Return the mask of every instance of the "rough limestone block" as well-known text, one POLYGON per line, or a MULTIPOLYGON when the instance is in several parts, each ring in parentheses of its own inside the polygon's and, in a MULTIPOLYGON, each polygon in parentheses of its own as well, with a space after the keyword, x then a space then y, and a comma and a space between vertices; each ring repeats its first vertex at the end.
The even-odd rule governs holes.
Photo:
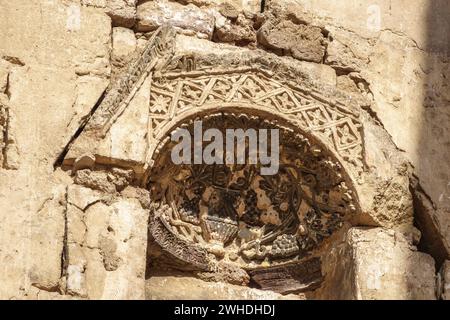
POLYGON ((78 297, 94 299, 144 299, 144 281, 146 261, 147 235, 147 227, 148 213, 142 207, 139 200, 131 198, 125 199, 118 199, 107 204, 97 191, 89 191, 90 189, 78 186, 71 186, 69 190, 68 231, 68 263, 66 271, 67 279, 67 294, 78 297))
POLYGON ((113 30, 113 45, 112 58, 115 64, 123 65, 130 60, 130 55, 136 50, 137 42, 135 35, 133 31, 129 29, 121 27, 114 27, 113 30))
POLYGON ((304 300, 304 296, 291 294, 287 295, 283 295, 269 291, 265 291, 246 287, 217 282, 205 282, 196 278, 172 276, 154 276, 146 281, 146 298, 152 300, 170 300, 174 299, 185 300, 304 300))
POLYGON ((341 70, 347 72, 359 72, 364 67, 364 63, 367 61, 370 50, 363 50, 368 46, 366 41, 360 41, 360 38, 354 35, 348 35, 341 31, 341 33, 333 38, 327 46, 327 54, 325 62, 328 65, 332 66, 338 70, 341 70))
POLYGON ((414 2, 402 1, 380 0, 376 1, 370 0, 357 0, 353 1, 339 0, 334 1, 324 0, 271 0, 270 3, 279 3, 284 6, 289 2, 295 2, 296 5, 307 9, 319 19, 326 22, 330 25, 337 24, 343 29, 351 30, 355 33, 359 34, 365 38, 376 37, 385 30, 390 30, 397 34, 404 34, 408 37, 415 40, 419 48, 436 50, 442 52, 449 52, 449 48, 448 35, 450 31, 450 26, 447 18, 450 11, 450 2, 446 1, 438 1, 418 0, 414 2), (432 32, 425 32, 429 30, 432 32))
POLYGON ((163 25, 170 25, 181 31, 183 33, 189 35, 194 35, 200 38, 205 38, 210 39, 212 36, 214 28, 214 15, 209 11, 201 9, 193 5, 184 6, 178 3, 163 1, 150 1, 138 5, 137 10, 137 17, 138 21, 136 30, 145 32, 154 30, 163 25))
POLYGON ((406 237, 393 231, 378 228, 366 230, 356 228, 349 230, 348 240, 353 252, 355 273, 356 295, 358 299, 402 299, 436 300, 435 262, 432 257, 424 253, 416 251, 416 248, 411 245, 406 237))
POLYGON ((258 37, 259 43, 265 47, 273 50, 282 54, 290 54, 295 58, 301 60, 314 62, 318 63, 322 62, 325 52, 325 47, 326 41, 319 27, 305 25, 303 24, 296 24, 290 21, 285 21, 279 22, 267 21, 258 32, 258 37))
POLYGON ((136 8, 137 0, 106 0, 106 12, 111 18, 113 26, 120 26, 130 28, 135 24, 136 14, 136 8))
POLYGON ((8 80, 9 68, 7 67, 9 67, 7 63, 0 59, 0 94, 6 93, 8 80))
POLYGON ((58 287, 61 274, 61 265, 64 243, 65 215, 65 188, 62 186, 54 188, 51 198, 47 199, 42 205, 41 209, 35 214, 31 228, 31 257, 32 268, 30 268, 30 278, 32 285, 38 288, 50 291, 55 291, 58 287))
POLYGON ((144 82, 139 90, 131 101, 128 107, 112 127, 109 134, 111 135, 110 149, 111 157, 119 159, 131 160, 144 163, 146 154, 147 138, 146 140, 148 120, 151 82, 149 78, 144 81, 144 82))
POLYGON ((234 17, 235 12, 228 11, 224 13, 222 9, 221 14, 226 16, 229 19, 223 19, 223 17, 216 13, 216 27, 214 33, 214 40, 218 42, 235 43, 233 44, 240 45, 255 44, 257 39, 256 32, 253 27, 253 22, 251 19, 247 19, 243 14, 238 14, 234 17))

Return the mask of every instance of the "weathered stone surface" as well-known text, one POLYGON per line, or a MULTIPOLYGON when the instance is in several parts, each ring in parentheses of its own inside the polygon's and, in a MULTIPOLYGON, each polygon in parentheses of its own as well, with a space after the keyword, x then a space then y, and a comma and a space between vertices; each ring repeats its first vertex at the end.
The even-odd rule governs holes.
POLYGON ((407 156, 414 166, 421 185, 437 207, 448 212, 450 207, 450 200, 447 195, 450 168, 448 162, 443 160, 449 157, 449 148, 442 148, 450 143, 449 139, 448 126, 450 115, 446 106, 450 103, 445 96, 435 92, 446 92, 446 80, 449 76, 449 64, 430 54, 426 54, 414 47, 412 42, 389 32, 383 32, 374 49, 367 72, 362 73, 370 83, 376 103, 373 107, 397 146, 406 152, 407 156), (383 81, 388 73, 390 81, 383 81), (408 121, 402 121, 406 114, 408 121), (410 86, 414 82, 418 86, 410 86))
POLYGON ((134 26, 136 19, 136 10, 137 0, 81 0, 81 5, 102 9, 111 19, 113 27, 120 27, 131 28, 134 26))
MULTIPOLYGON (((375 38, 385 30, 391 30, 395 33, 404 35, 415 40, 420 48, 449 54, 450 48, 446 36, 450 31, 447 14, 450 10, 450 2, 443 0, 433 1, 419 0, 413 5, 406 0, 393 1, 387 0, 382 0, 375 2, 371 0, 358 0, 354 1, 339 0, 331 2, 327 0, 295 0, 296 4, 313 14, 315 21, 353 31, 365 38, 375 38)), ((271 0, 282 4, 288 0, 271 0)))
POLYGON ((136 10, 137 0, 106 0, 106 12, 111 18, 113 26, 118 26, 130 28, 135 24, 136 14, 136 10))
POLYGON ((356 72, 360 72, 368 62, 372 48, 367 40, 360 37, 350 32, 347 32, 336 28, 330 28, 332 40, 329 42, 327 47, 325 63, 329 65, 343 73, 356 72))
POLYGON ((137 9, 137 16, 138 20, 137 27, 138 31, 151 31, 156 29, 163 24, 167 24, 175 27, 185 34, 198 36, 200 38, 204 38, 211 39, 214 28, 214 18, 213 14, 207 11, 200 10, 198 7, 191 5, 184 6, 177 3, 170 2, 163 0, 158 0, 156 1, 151 1, 140 4, 137 9))
MULTIPOLYGON (((100 199, 83 210, 74 207, 68 211, 68 257, 66 273, 67 281, 67 293, 83 298, 98 299, 144 299, 144 276, 145 266, 148 213, 142 208, 138 200, 130 198, 115 201, 111 200, 108 205, 100 199)), ((80 187, 72 187, 69 191, 69 199, 77 199, 80 192, 80 187)))
POLYGON ((127 108, 123 115, 113 126, 110 131, 111 139, 110 152, 112 157, 118 159, 129 159, 135 161, 141 162, 145 161, 147 142, 146 133, 147 135, 147 127, 149 119, 149 110, 148 106, 150 97, 150 90, 151 82, 148 78, 143 84, 130 103, 130 108, 127 108))
POLYGON ((0 168, 3 168, 13 170, 17 170, 20 165, 20 152, 18 148, 17 143, 15 136, 17 124, 16 119, 10 105, 7 94, 0 93, 0 168))
POLYGON ((439 276, 438 274, 439 279, 438 284, 439 285, 438 290, 438 294, 440 294, 440 298, 444 300, 450 300, 450 262, 448 259, 443 265, 441 269, 439 276))
MULTIPOLYGON (((345 97, 339 110, 345 113, 357 106, 361 135, 361 153, 352 155, 361 166, 351 179, 362 211, 348 222, 341 234, 331 238, 320 251, 323 258, 322 270, 326 276, 321 288, 307 295, 312 298, 371 299, 434 299, 434 261, 414 246, 432 255, 438 267, 449 257, 450 237, 449 136, 450 112, 448 18, 449 2, 445 0, 381 1, 276 0, 266 1, 264 13, 259 14, 261 1, 201 0, 162 1, 113 0, 43 1, 0 1, 0 221, 0 298, 47 299, 144 298, 147 233, 147 212, 153 200, 142 183, 148 175, 148 151, 152 146, 152 112, 160 112, 151 101, 157 72, 150 75, 102 138, 91 141, 74 152, 72 171, 63 172, 58 166, 69 148, 71 153, 80 140, 78 136, 109 84, 112 64, 115 75, 131 63, 131 56, 144 47, 153 30, 164 24, 172 25, 180 32, 194 37, 177 36, 170 61, 161 61, 157 68, 179 68, 187 72, 196 68, 200 76, 206 67, 219 66, 232 72, 240 68, 264 69, 280 83, 318 94, 333 105, 345 97), (382 226, 388 229, 350 229, 353 226, 382 226), (215 44, 205 39, 228 44, 215 44), (259 29, 259 43, 255 36, 259 29)), ((221 281, 247 284, 245 274, 234 274, 230 271, 197 274, 210 283, 186 277, 151 277, 147 289, 147 298, 174 298, 184 290, 199 298, 279 298, 274 293, 222 284, 221 281), (163 283, 172 284, 174 289, 166 290, 163 283)), ((443 265, 436 294, 448 300, 448 261, 443 265)), ((338 144, 348 141, 343 127, 329 136, 338 144)), ((289 105, 289 96, 282 96, 281 108, 289 105)), ((306 100, 299 101, 303 112, 309 113, 306 100)), ((312 122, 318 120, 321 115, 311 115, 312 122)), ((330 119, 340 119, 338 114, 331 114, 330 119)))
POLYGON ((435 269, 434 262, 431 256, 417 251, 406 238, 397 233, 380 229, 365 230, 359 229, 351 229, 349 236, 349 242, 353 249, 355 268, 355 281, 358 299, 436 299, 435 269))
POLYGON ((286 54, 291 55, 295 58, 301 60, 314 62, 318 63, 322 62, 325 52, 326 41, 320 28, 301 24, 296 24, 290 21, 284 21, 280 22, 276 21, 269 21, 264 24, 258 32, 258 39, 260 44, 281 54, 286 54))
POLYGON ((110 70, 109 52, 111 27, 109 18, 95 9, 83 7, 75 3, 59 1, 0 1, 0 28, 2 35, 0 46, 0 56, 9 62, 8 86, 7 93, 11 127, 7 134, 15 140, 16 151, 8 147, 9 160, 13 160, 12 153, 16 154, 15 166, 18 170, 0 170, 0 217, 3 222, 0 233, 1 252, 0 257, 3 267, 0 277, 0 296, 5 299, 25 297, 32 286, 38 286, 41 291, 58 290, 61 272, 64 232, 64 206, 59 204, 59 198, 53 190, 65 189, 67 175, 53 169, 53 164, 84 118, 94 105, 84 106, 87 100, 97 100, 106 86, 99 88, 95 84, 108 78, 110 70), (76 87, 79 78, 91 85, 84 88, 76 87), (80 96, 91 97, 83 102, 80 96))
POLYGON ((276 293, 234 285, 222 283, 205 282, 194 278, 188 277, 158 276, 154 276, 146 280, 146 298, 152 300, 167 300, 171 299, 190 300, 303 300, 302 295, 288 295, 284 296, 276 293))
POLYGON ((112 43, 113 46, 112 51, 112 56, 113 62, 120 67, 124 66, 124 65, 130 61, 131 56, 135 51, 137 46, 137 42, 136 37, 133 31, 129 29, 121 27, 113 28, 112 43))
POLYGON ((213 36, 213 40, 219 42, 231 43, 242 46, 248 45, 250 44, 255 45, 257 40, 256 33, 254 26, 254 22, 252 19, 248 19, 244 14, 240 14, 238 10, 233 6, 229 5, 227 6, 223 6, 219 8, 220 15, 216 14, 214 35, 213 36), (224 19, 225 16, 228 19, 224 19))
POLYGON ((66 194, 64 186, 55 188, 52 192, 52 197, 46 200, 35 216, 32 223, 31 242, 31 254, 33 258, 30 270, 30 275, 31 284, 35 287, 49 291, 54 291, 58 289, 61 272, 63 249, 65 239, 64 238, 65 230, 64 232, 66 204, 65 201, 66 194))
POLYGON ((8 83, 9 67, 9 63, 2 59, 0 59, 0 94, 2 94, 6 93, 8 83))
POLYGON ((369 229, 361 228, 354 228, 342 234, 341 241, 336 237, 336 244, 329 247, 322 262, 325 279, 322 287, 315 292, 306 296, 312 299, 343 299, 372 300, 395 299, 405 300, 412 299, 419 299, 432 300, 436 299, 435 267, 433 258, 425 253, 418 252, 409 239, 399 232, 378 228, 369 229))
POLYGON ((261 0, 175 0, 175 1, 185 5, 190 4, 196 5, 198 7, 206 9, 219 7, 224 6, 229 8, 231 6, 236 10, 249 12, 250 13, 256 13, 260 12, 261 3, 260 5, 261 0))

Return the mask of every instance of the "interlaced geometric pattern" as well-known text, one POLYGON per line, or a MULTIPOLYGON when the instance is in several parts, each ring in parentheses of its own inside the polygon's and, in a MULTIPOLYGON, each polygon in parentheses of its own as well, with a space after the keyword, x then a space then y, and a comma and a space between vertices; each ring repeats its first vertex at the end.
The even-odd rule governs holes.
POLYGON ((361 167, 362 159, 362 151, 361 124, 358 116, 344 107, 331 103, 320 101, 306 92, 290 87, 270 78, 261 72, 243 72, 199 75, 194 72, 181 74, 172 78, 158 77, 153 79, 150 97, 150 140, 156 140, 164 126, 176 117, 181 116, 186 112, 209 105, 214 106, 218 109, 224 104, 241 103, 250 104, 256 109, 260 109, 282 114, 306 131, 312 132, 321 137, 328 146, 333 149, 346 161, 357 167, 361 167))

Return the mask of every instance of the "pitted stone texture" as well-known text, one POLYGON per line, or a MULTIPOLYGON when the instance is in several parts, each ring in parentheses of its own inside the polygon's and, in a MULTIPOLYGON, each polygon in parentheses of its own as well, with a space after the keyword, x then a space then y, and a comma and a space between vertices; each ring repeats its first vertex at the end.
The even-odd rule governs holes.
POLYGON ((130 28, 135 24, 136 14, 136 8, 137 0, 106 0, 106 12, 111 18, 113 26, 118 26, 130 28))
POLYGON ((450 162, 445 160, 450 158, 450 148, 442 146, 450 146, 450 129, 448 125, 450 118, 450 102, 448 82, 450 75, 450 63, 444 61, 440 58, 417 49, 412 41, 388 31, 382 33, 373 50, 368 67, 361 73, 368 81, 376 103, 372 106, 394 142, 400 149, 404 150, 407 157, 414 166, 415 173, 420 180, 420 184, 437 208, 445 212, 450 212, 450 193, 449 182, 450 162), (388 75, 390 81, 385 81, 388 75))
POLYGON ((440 294, 440 298, 444 300, 450 300, 450 260, 447 260, 443 265, 441 269, 439 277, 440 277, 439 283, 438 294, 440 294))
POLYGON ((136 10, 137 0, 81 0, 82 5, 101 9, 110 17, 112 22, 112 26, 117 27, 122 27, 131 28, 134 26, 136 19, 136 10))
POLYGON ((194 35, 200 38, 204 38, 211 39, 214 28, 214 17, 212 13, 208 11, 202 10, 193 5, 184 6, 178 3, 170 2, 163 0, 157 0, 140 4, 137 8, 137 16, 138 20, 137 27, 137 31, 152 31, 163 25, 170 25, 174 27, 182 33, 189 35, 194 35))
POLYGON ((106 195, 82 187, 74 186, 69 189, 68 199, 86 209, 82 210, 70 204, 68 212, 67 228, 68 236, 68 253, 66 274, 67 280, 67 293, 81 298, 100 299, 144 299, 144 278, 147 241, 147 226, 148 212, 141 207, 139 200, 130 198, 105 201, 106 195), (89 199, 88 204, 79 198, 82 193, 89 199))
POLYGON ((255 45, 257 40, 256 32, 253 26, 254 22, 243 15, 238 13, 238 11, 228 11, 224 14, 227 14, 229 19, 224 19, 221 22, 221 17, 216 17, 216 27, 214 31, 214 35, 213 40, 219 42, 232 43, 238 45, 248 45, 250 44, 255 45), (232 14, 233 18, 229 18, 232 14))
POLYGON ((326 40, 320 28, 318 27, 301 24, 296 24, 290 21, 267 21, 258 32, 258 39, 260 44, 269 49, 273 50, 277 53, 291 55, 295 58, 301 60, 321 63, 325 54, 326 44, 326 40))
POLYGON ((132 55, 135 51, 137 46, 137 42, 136 37, 133 31, 129 29, 121 27, 113 28, 113 35, 112 39, 113 43, 112 57, 113 63, 119 67, 125 66, 131 59, 132 55))
POLYGON ((435 263, 432 257, 422 252, 418 252, 404 236, 391 230, 377 229, 364 230, 364 229, 351 229, 348 235, 348 240, 353 249, 355 276, 355 281, 358 299, 395 299, 432 300, 436 299, 435 263))
POLYGON ((9 105, 8 96, 5 94, 0 92, 0 168, 8 169, 13 170, 17 170, 20 165, 20 153, 16 142, 15 135, 17 124, 13 115, 13 111, 9 105))
POLYGON ((146 298, 152 300, 242 300, 304 300, 303 295, 283 295, 272 292, 218 282, 205 282, 196 278, 172 276, 154 276, 146 281, 146 298))
POLYGON ((364 69, 365 65, 368 63, 372 48, 368 41, 350 32, 336 28, 329 28, 333 39, 328 43, 325 63, 344 73, 355 72, 359 72, 364 69))
POLYGON ((322 271, 325 277, 322 287, 316 291, 306 296, 312 299, 379 300, 391 299, 398 300, 436 300, 436 285, 434 261, 432 257, 419 251, 413 246, 411 237, 407 236, 400 232, 379 228, 352 228, 335 239, 335 243, 327 248, 322 260, 322 271))
POLYGON ((2 59, 0 59, 0 94, 2 94, 6 93, 7 88, 9 71, 10 67, 8 62, 2 59))
MULTIPOLYGON (((376 1, 370 0, 357 0, 353 1, 341 0, 330 1, 326 0, 294 0, 298 6, 304 8, 314 15, 315 21, 349 30, 365 38, 376 38, 385 30, 390 30, 397 34, 402 34, 414 40, 420 48, 432 51, 438 51, 445 54, 450 53, 450 45, 448 39, 450 28, 448 21, 448 12, 450 12, 450 2, 443 0, 418 0, 413 3, 407 0, 380 0, 376 1)), ((269 2, 276 2, 282 5, 291 0, 273 0, 269 2)))
POLYGON ((66 194, 64 185, 52 189, 52 196, 45 201, 39 211, 35 214, 31 228, 31 247, 32 267, 29 274, 32 285, 38 288, 50 291, 58 290, 61 273, 61 265, 64 242, 65 209, 66 205, 65 200, 66 194))
POLYGON ((185 5, 190 4, 196 5, 198 7, 204 8, 208 8, 215 7, 223 5, 228 6, 232 6, 238 10, 243 11, 250 13, 256 13, 260 12, 261 4, 261 0, 173 0, 185 5))

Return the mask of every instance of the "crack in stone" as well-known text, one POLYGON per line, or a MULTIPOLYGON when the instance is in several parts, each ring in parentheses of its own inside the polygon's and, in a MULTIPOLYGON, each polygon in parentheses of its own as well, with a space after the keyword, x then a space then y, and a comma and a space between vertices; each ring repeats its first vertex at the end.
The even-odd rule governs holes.
POLYGON ((106 88, 102 93, 98 100, 88 114, 84 119, 74 134, 69 140, 69 141, 63 149, 63 150, 57 158, 55 162, 54 163, 54 169, 55 169, 61 166, 63 161, 69 150, 74 141, 80 136, 84 129, 87 124, 98 108, 101 104, 105 97, 107 92, 106 88))

